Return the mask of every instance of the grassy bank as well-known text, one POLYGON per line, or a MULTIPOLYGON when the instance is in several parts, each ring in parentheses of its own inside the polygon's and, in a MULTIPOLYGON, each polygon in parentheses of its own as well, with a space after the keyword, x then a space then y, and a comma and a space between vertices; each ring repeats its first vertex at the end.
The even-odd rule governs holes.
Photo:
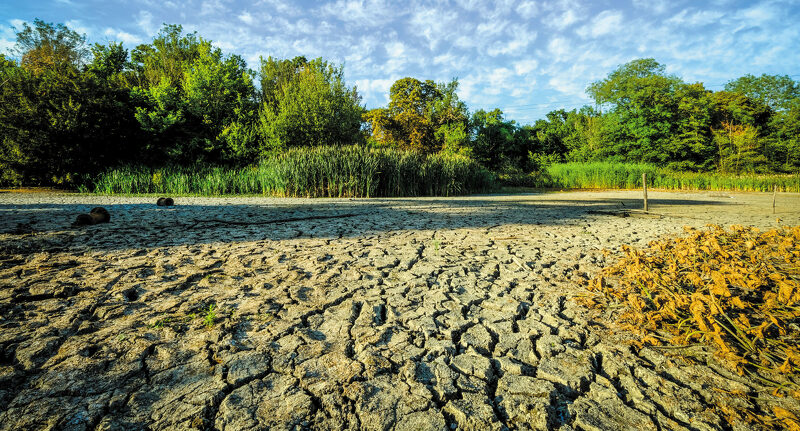
POLYGON ((238 169, 207 166, 153 168, 132 166, 108 171, 100 175, 89 185, 82 187, 81 191, 103 194, 191 194, 211 196, 233 194, 251 194, 288 197, 340 197, 447 196, 479 192, 491 189, 494 184, 493 175, 473 160, 463 156, 439 154, 423 155, 411 152, 387 149, 375 149, 353 146, 349 147, 323 147, 294 149, 262 161, 259 165, 238 169))
POLYGON ((800 174, 790 175, 740 175, 713 173, 675 172, 645 164, 629 164, 605 162, 593 162, 589 163, 574 163, 554 164, 548 167, 544 173, 534 177, 534 186, 546 188, 591 188, 628 189, 641 187, 642 174, 646 172, 649 187, 672 190, 715 190, 738 191, 772 191, 776 185, 779 191, 788 192, 800 192, 800 174))

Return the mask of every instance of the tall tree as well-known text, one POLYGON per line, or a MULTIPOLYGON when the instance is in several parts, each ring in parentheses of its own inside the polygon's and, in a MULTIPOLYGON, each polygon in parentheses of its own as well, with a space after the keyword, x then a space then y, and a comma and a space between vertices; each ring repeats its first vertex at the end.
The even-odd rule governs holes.
MULTIPOLYGON (((124 48, 122 43, 111 42, 107 45, 95 44, 91 49, 93 57, 87 68, 88 71, 103 79, 111 79, 116 78, 125 71, 128 64, 128 51, 124 48)), ((116 85, 123 86, 120 80, 116 85)))
MULTIPOLYGON (((513 120, 506 120, 503 113, 499 108, 488 112, 480 109, 471 116, 471 127, 474 138, 472 143, 473 155, 480 163, 489 168, 498 171, 515 171, 519 170, 527 158, 527 140, 520 135, 521 131, 513 120)), ((527 134, 527 131, 522 131, 522 134, 527 134)))
POLYGON ((676 90, 685 84, 678 77, 665 74, 665 67, 651 58, 635 60, 621 66, 610 74, 608 78, 594 83, 586 90, 599 104, 609 103, 619 118, 619 133, 614 141, 609 142, 611 153, 624 160, 663 163, 669 161, 669 153, 667 147, 673 133, 677 118, 678 103, 675 94, 676 90))
POLYGON ((725 87, 726 91, 744 96, 760 105, 771 109, 766 128, 760 126, 761 141, 764 147, 763 152, 771 165, 771 169, 789 172, 795 172, 798 165, 794 160, 800 157, 797 153, 797 132, 794 128, 796 123, 797 108, 800 103, 800 83, 793 80, 788 76, 770 75, 764 74, 760 76, 746 75, 730 82, 725 87))
POLYGON ((13 50, 21 59, 21 65, 32 72, 39 73, 45 70, 56 70, 63 71, 69 68, 80 68, 85 62, 89 54, 89 50, 86 44, 85 36, 81 35, 62 24, 54 25, 35 18, 33 28, 24 22, 22 29, 16 33, 16 44, 13 50))
POLYGON ((469 113, 465 103, 458 98, 457 90, 459 85, 456 78, 447 83, 436 83, 439 97, 434 98, 430 103, 429 110, 429 122, 434 125, 434 138, 436 142, 435 146, 441 151, 466 155, 471 155, 471 150, 469 143, 469 113))
POLYGON ((152 43, 138 46, 132 51, 132 91, 138 104, 135 115, 143 130, 151 134, 148 152, 157 159, 184 162, 208 161, 215 162, 247 162, 254 154, 255 91, 251 74, 242 58, 236 55, 224 56, 221 50, 195 33, 184 34, 181 25, 165 25, 152 43))
POLYGON ((0 146, 0 164, 6 181, 30 184, 72 184, 124 158, 129 152, 136 128, 127 98, 127 92, 110 83, 107 76, 100 76, 91 66, 87 72, 77 60, 82 56, 78 53, 70 53, 76 45, 75 33, 62 25, 54 26, 37 20, 35 29, 27 28, 18 33, 17 52, 23 53, 21 67, 3 61, 0 95, 0 128, 2 135, 0 146), (61 40, 66 46, 59 46, 61 40))
POLYGON ((302 56, 291 60, 279 60, 271 58, 261 60, 260 78, 261 82, 261 103, 258 116, 259 153, 263 156, 273 154, 289 147, 325 145, 346 145, 360 143, 361 118, 364 111, 356 88, 345 86, 343 67, 330 64, 320 58, 309 61, 302 56))
POLYGON ((676 126, 667 146, 669 157, 668 167, 675 170, 706 171, 715 168, 715 148, 712 141, 711 130, 712 123, 711 92, 705 89, 702 84, 697 83, 679 87, 676 91, 676 100, 678 101, 677 114, 675 118, 676 126))
POLYGON ((414 78, 406 77, 395 82, 390 89, 390 101, 388 107, 372 110, 365 115, 371 138, 377 145, 388 146, 430 153, 445 149, 449 152, 463 153, 468 152, 467 144, 469 123, 469 116, 465 105, 457 96, 458 81, 454 79, 448 83, 436 83, 430 80, 422 81, 414 78))
POLYGON ((778 75, 771 75, 763 74, 757 77, 749 74, 729 82, 725 86, 725 91, 742 94, 747 97, 771 108, 772 110, 777 111, 788 109, 793 100, 800 98, 800 84, 792 79, 787 75, 782 76, 778 75))

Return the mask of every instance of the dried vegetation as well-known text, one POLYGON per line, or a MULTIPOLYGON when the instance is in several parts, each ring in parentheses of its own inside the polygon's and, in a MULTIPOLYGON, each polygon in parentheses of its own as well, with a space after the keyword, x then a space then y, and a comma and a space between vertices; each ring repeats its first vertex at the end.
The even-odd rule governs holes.
MULTIPOLYGON (((773 393, 800 399, 800 226, 779 228, 763 232, 751 227, 733 226, 727 230, 716 225, 704 230, 688 228, 685 236, 652 242, 649 249, 642 250, 626 247, 619 262, 605 269, 590 282, 589 289, 597 294, 586 298, 590 305, 606 308, 620 306, 615 320, 616 326, 639 333, 638 345, 663 346, 681 355, 681 347, 707 345, 720 361, 741 375, 747 375, 761 384, 773 388, 773 393)), ((795 414, 776 406, 769 412, 741 412, 748 419, 761 423, 800 431, 800 421, 795 414)), ((683 356, 691 359, 687 349, 683 356)))

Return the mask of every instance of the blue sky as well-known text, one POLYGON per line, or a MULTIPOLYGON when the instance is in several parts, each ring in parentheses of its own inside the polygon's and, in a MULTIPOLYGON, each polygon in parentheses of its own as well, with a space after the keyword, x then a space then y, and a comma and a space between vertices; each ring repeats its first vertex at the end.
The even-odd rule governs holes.
POLYGON ((250 0, 4 0, 0 5, 0 50, 4 51, 14 43, 13 28, 37 18, 66 25, 88 36, 89 42, 123 41, 128 49, 151 40, 163 23, 182 24, 186 30, 197 32, 227 52, 242 55, 254 69, 260 55, 286 58, 303 55, 344 64, 347 84, 357 86, 368 109, 387 104, 389 87, 395 80, 408 76, 445 82, 456 76, 460 83, 459 94, 472 110, 501 108, 509 119, 528 124, 557 108, 574 109, 590 102, 584 91, 590 82, 603 78, 617 66, 636 58, 652 57, 688 82, 702 81, 712 90, 720 90, 725 82, 748 73, 790 75, 800 80, 800 0, 773 1, 693 0, 649 0, 597 1, 579 0, 495 1, 459 0, 435 2, 427 1, 340 0, 327 1, 250 0))

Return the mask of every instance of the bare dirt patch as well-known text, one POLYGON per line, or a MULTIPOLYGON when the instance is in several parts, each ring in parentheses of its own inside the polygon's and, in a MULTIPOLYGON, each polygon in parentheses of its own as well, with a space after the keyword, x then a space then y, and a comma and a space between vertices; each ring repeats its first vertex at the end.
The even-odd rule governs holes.
POLYGON ((572 299, 585 291, 581 284, 608 263, 601 250, 644 244, 661 236, 679 234, 684 226, 741 224, 767 228, 800 224, 800 194, 781 194, 773 216, 771 194, 650 192, 650 206, 656 217, 636 213, 642 205, 637 192, 582 192, 527 195, 413 199, 325 200, 246 198, 178 198, 174 207, 156 207, 154 199, 13 193, 0 197, 0 429, 166 429, 194 427, 212 429, 558 429, 747 429, 753 425, 730 421, 724 409, 751 408, 754 395, 798 415, 796 399, 774 396, 763 388, 714 364, 686 364, 652 347, 635 351, 572 299), (70 229, 76 215, 97 206, 110 210, 112 223, 70 229), (276 220, 317 217, 322 218, 270 223, 276 220))

